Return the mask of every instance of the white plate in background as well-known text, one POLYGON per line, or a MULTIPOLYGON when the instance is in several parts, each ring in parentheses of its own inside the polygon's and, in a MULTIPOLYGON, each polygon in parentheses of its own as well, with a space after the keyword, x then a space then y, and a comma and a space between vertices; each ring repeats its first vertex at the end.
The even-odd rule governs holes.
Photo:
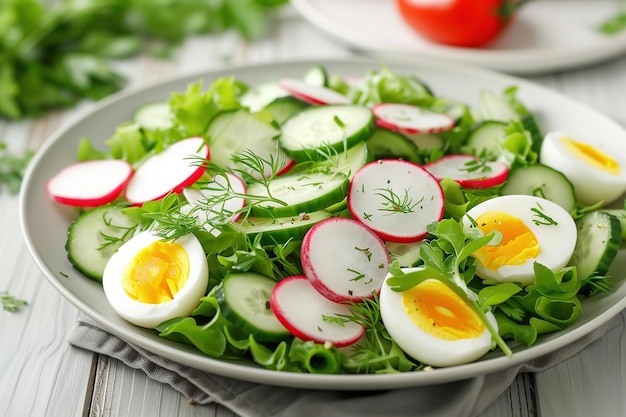
POLYGON ((599 24, 619 11, 619 0, 534 0, 522 6, 514 23, 495 43, 483 48, 464 48, 434 44, 421 37, 404 22, 396 8, 395 0, 290 0, 293 7, 307 20, 326 33, 359 51, 383 57, 397 55, 405 60, 433 57, 475 65, 516 74, 542 73, 573 68, 626 54, 626 31, 611 36, 600 33, 596 28, 599 24))

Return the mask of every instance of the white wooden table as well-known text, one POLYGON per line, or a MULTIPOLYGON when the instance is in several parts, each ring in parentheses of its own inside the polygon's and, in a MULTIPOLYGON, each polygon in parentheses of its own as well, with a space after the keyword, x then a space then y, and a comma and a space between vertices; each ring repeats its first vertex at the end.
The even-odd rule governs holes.
MULTIPOLYGON (((190 406, 186 399, 169 387, 150 380, 141 372, 130 369, 116 361, 71 347, 66 341, 80 314, 47 283, 32 261, 22 240, 18 219, 18 199, 3 190, 0 195, 0 291, 6 291, 30 303, 27 307, 14 314, 0 310, 0 417, 48 416, 52 417, 103 416, 233 416, 230 412, 218 406, 190 406)), ((541 373, 520 375, 506 392, 482 413, 481 417, 523 417, 626 416, 626 313, 622 312, 620 322, 603 337, 569 360, 541 373)), ((278 21, 268 39, 252 44, 245 43, 235 34, 189 39, 172 61, 156 61, 146 57, 120 63, 120 69, 129 76, 131 85, 137 86, 167 77, 222 67, 229 64, 250 64, 302 58, 331 58, 348 56, 350 51, 319 32, 294 13, 287 13, 278 21)), ((573 71, 529 77, 534 81, 559 91, 602 112, 626 127, 626 56, 611 61, 573 71)), ((50 114, 43 118, 18 122, 0 121, 0 141, 6 142, 15 153, 37 148, 54 130, 83 114, 93 105, 85 102, 79 108, 50 114)))

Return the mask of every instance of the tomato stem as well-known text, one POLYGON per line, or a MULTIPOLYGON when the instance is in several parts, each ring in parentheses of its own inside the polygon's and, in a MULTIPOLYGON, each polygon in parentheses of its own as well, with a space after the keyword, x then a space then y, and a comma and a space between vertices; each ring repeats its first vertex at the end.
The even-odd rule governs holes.
POLYGON ((507 19, 513 16, 521 6, 530 1, 531 0, 503 0, 497 12, 499 16, 503 19, 507 19))

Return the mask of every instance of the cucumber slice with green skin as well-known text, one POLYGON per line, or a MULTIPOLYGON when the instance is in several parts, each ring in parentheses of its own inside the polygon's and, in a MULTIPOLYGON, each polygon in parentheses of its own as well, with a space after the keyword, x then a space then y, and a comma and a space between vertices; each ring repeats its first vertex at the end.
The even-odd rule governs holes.
POLYGON ((254 183, 248 186, 247 195, 255 196, 272 197, 282 202, 269 201, 256 204, 251 207, 251 215, 258 217, 279 217, 296 216, 302 213, 306 213, 323 209, 344 199, 346 195, 350 179, 344 173, 336 173, 330 174, 323 172, 304 172, 295 174, 289 174, 274 178, 270 183, 268 188, 259 183, 254 183))
POLYGON ((331 165, 331 170, 334 172, 344 173, 350 180, 356 172, 362 167, 373 160, 372 156, 365 141, 361 142, 347 150, 348 151, 338 153, 328 158, 328 161, 331 165))
POLYGON ((576 221, 577 229, 577 239, 573 254, 568 265, 576 266, 578 274, 578 279, 582 280, 595 273, 601 276, 607 273, 611 264, 615 258, 620 247, 622 231, 620 221, 614 216, 603 211, 588 212, 576 221))
POLYGON ((247 90, 240 98, 240 104, 247 108, 252 113, 260 111, 274 101, 281 98, 288 97, 289 93, 279 85, 277 81, 267 81, 247 90))
POLYGON ((243 331, 254 336, 257 341, 278 341, 290 337, 290 333, 276 317, 271 307, 270 298, 277 282, 267 276, 252 272, 239 272, 235 273, 228 273, 224 278, 220 286, 214 293, 224 317, 243 331))
POLYGON ((134 122, 142 128, 150 130, 166 130, 173 126, 173 116, 170 110, 169 102, 165 101, 160 101, 143 105, 136 109, 132 118, 134 122))
POLYGON ((419 149, 422 150, 430 151, 437 148, 442 148, 445 144, 445 140, 441 135, 437 134, 419 133, 413 134, 405 134, 403 135, 416 145, 415 146, 419 149))
MULTIPOLYGON (((293 161, 286 155, 278 145, 276 138, 280 133, 277 129, 267 123, 262 122, 246 110, 236 110, 221 113, 214 117, 207 129, 212 162, 224 169, 236 172, 243 172, 256 178, 262 177, 260 172, 252 171, 244 164, 233 160, 233 155, 241 155, 245 150, 266 161, 274 160, 278 165, 278 174, 288 170, 293 165, 293 161)), ((271 176, 272 167, 268 164, 264 164, 263 176, 271 176)))
POLYGON ((426 227, 429 223, 442 220, 444 212, 444 195, 437 179, 421 166, 407 161, 388 159, 369 163, 356 173, 351 182, 348 194, 348 204, 351 215, 370 228, 384 240, 402 243, 419 241, 427 235, 426 227))
POLYGON ((271 102, 265 107, 264 111, 267 111, 275 122, 281 125, 288 119, 308 106, 309 105, 292 97, 281 97, 271 102))
POLYGON ((139 226, 135 218, 125 214, 123 205, 109 204, 84 212, 71 223, 68 229, 67 238, 65 246, 68 259, 73 266, 87 277, 101 283, 103 272, 107 263, 110 258, 120 246, 134 236, 139 226))
POLYGON ((607 208, 609 209, 602 209, 603 212, 610 214, 614 216, 619 220, 621 228, 621 237, 622 241, 626 241, 626 210, 622 209, 613 209, 607 208))
POLYGON ((422 159, 418 153, 418 149, 414 142, 400 134, 386 129, 378 128, 371 136, 366 143, 373 156, 373 159, 385 159, 392 158, 401 159, 417 163, 420 163, 422 159))
POLYGON ((309 84, 326 87, 328 86, 328 78, 329 80, 328 74, 325 68, 321 65, 315 65, 306 72, 303 77, 303 81, 309 84))
POLYGON ((466 145, 474 150, 475 154, 480 156, 483 155, 495 158, 502 152, 500 146, 507 134, 505 130, 509 124, 498 120, 486 120, 478 123, 472 128, 468 135, 466 145))
POLYGON ((513 195, 517 194, 526 195, 531 195, 547 199, 556 203, 570 213, 575 209, 577 204, 573 185, 561 172, 542 164, 536 164, 516 168, 509 172, 509 175, 507 180, 500 190, 500 195, 513 195))
POLYGON ((296 216, 278 218, 258 217, 248 217, 244 220, 241 219, 237 222, 231 224, 232 227, 246 234, 252 241, 261 233, 260 243, 264 246, 279 244, 283 244, 289 241, 301 241, 312 226, 323 220, 330 218, 333 214, 328 211, 323 210, 309 213, 303 213, 296 216))
POLYGON ((282 126, 282 133, 278 141, 283 149, 297 162, 326 159, 330 155, 342 152, 369 138, 373 130, 373 116, 370 109, 364 106, 352 105, 330 105, 308 107, 287 120, 282 126))
POLYGON ((412 267, 418 265, 421 261, 420 253, 421 241, 418 242, 406 243, 384 242, 390 255, 391 261, 392 263, 397 262, 400 267, 412 267))

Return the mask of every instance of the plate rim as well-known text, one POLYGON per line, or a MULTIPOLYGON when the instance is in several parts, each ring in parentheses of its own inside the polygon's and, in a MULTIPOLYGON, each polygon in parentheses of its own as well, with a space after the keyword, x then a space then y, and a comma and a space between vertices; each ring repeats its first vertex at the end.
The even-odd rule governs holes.
POLYGON ((626 52, 626 32, 607 37, 606 42, 582 47, 573 52, 569 52, 554 48, 542 48, 531 50, 500 50, 473 48, 466 48, 432 44, 432 48, 420 49, 410 49, 388 45, 383 48, 379 47, 368 49, 367 45, 357 40, 349 33, 341 29, 341 25, 330 16, 321 11, 315 4, 315 0, 292 0, 291 4, 301 17, 330 37, 355 48, 365 54, 384 57, 397 55, 418 54, 412 58, 418 61, 425 57, 447 60, 451 62, 485 67, 494 70, 508 73, 512 75, 539 75, 554 71, 567 70, 590 65, 618 57, 626 52))
MULTIPOLYGON (((276 371, 240 365, 233 371, 233 363, 203 355, 177 343, 164 339, 155 347, 150 338, 146 338, 135 329, 131 331, 117 325, 105 316, 88 306, 61 284, 60 280, 47 266, 35 247, 28 225, 26 211, 29 195, 29 185, 41 160, 60 138, 83 120, 98 114, 102 110, 132 96, 173 84, 188 82, 220 73, 232 72, 259 67, 276 67, 294 65, 355 65, 376 67, 381 61, 364 57, 347 57, 349 58, 292 59, 260 64, 244 64, 216 69, 207 69, 188 74, 170 77, 135 87, 130 87, 100 101, 87 111, 55 131, 42 145, 27 168, 19 197, 19 212, 21 231, 31 257, 48 282, 68 301, 103 328, 121 339, 149 352, 194 368, 220 375, 253 382, 289 387, 335 390, 385 389, 433 385, 473 378, 514 367, 555 351, 579 340, 606 324, 626 306, 626 296, 599 314, 575 329, 558 335, 544 343, 514 353, 512 357, 500 356, 455 367, 441 368, 429 373, 427 382, 418 373, 412 372, 387 375, 366 375, 344 374, 338 375, 304 374, 276 371)), ((453 72, 491 79, 495 81, 514 83, 519 86, 528 85, 580 106, 617 125, 612 119, 554 90, 518 77, 483 68, 463 64, 456 67, 453 72)), ((451 71, 445 60, 429 59, 417 63, 404 60, 387 59, 385 65, 432 69, 444 69, 451 71)))

